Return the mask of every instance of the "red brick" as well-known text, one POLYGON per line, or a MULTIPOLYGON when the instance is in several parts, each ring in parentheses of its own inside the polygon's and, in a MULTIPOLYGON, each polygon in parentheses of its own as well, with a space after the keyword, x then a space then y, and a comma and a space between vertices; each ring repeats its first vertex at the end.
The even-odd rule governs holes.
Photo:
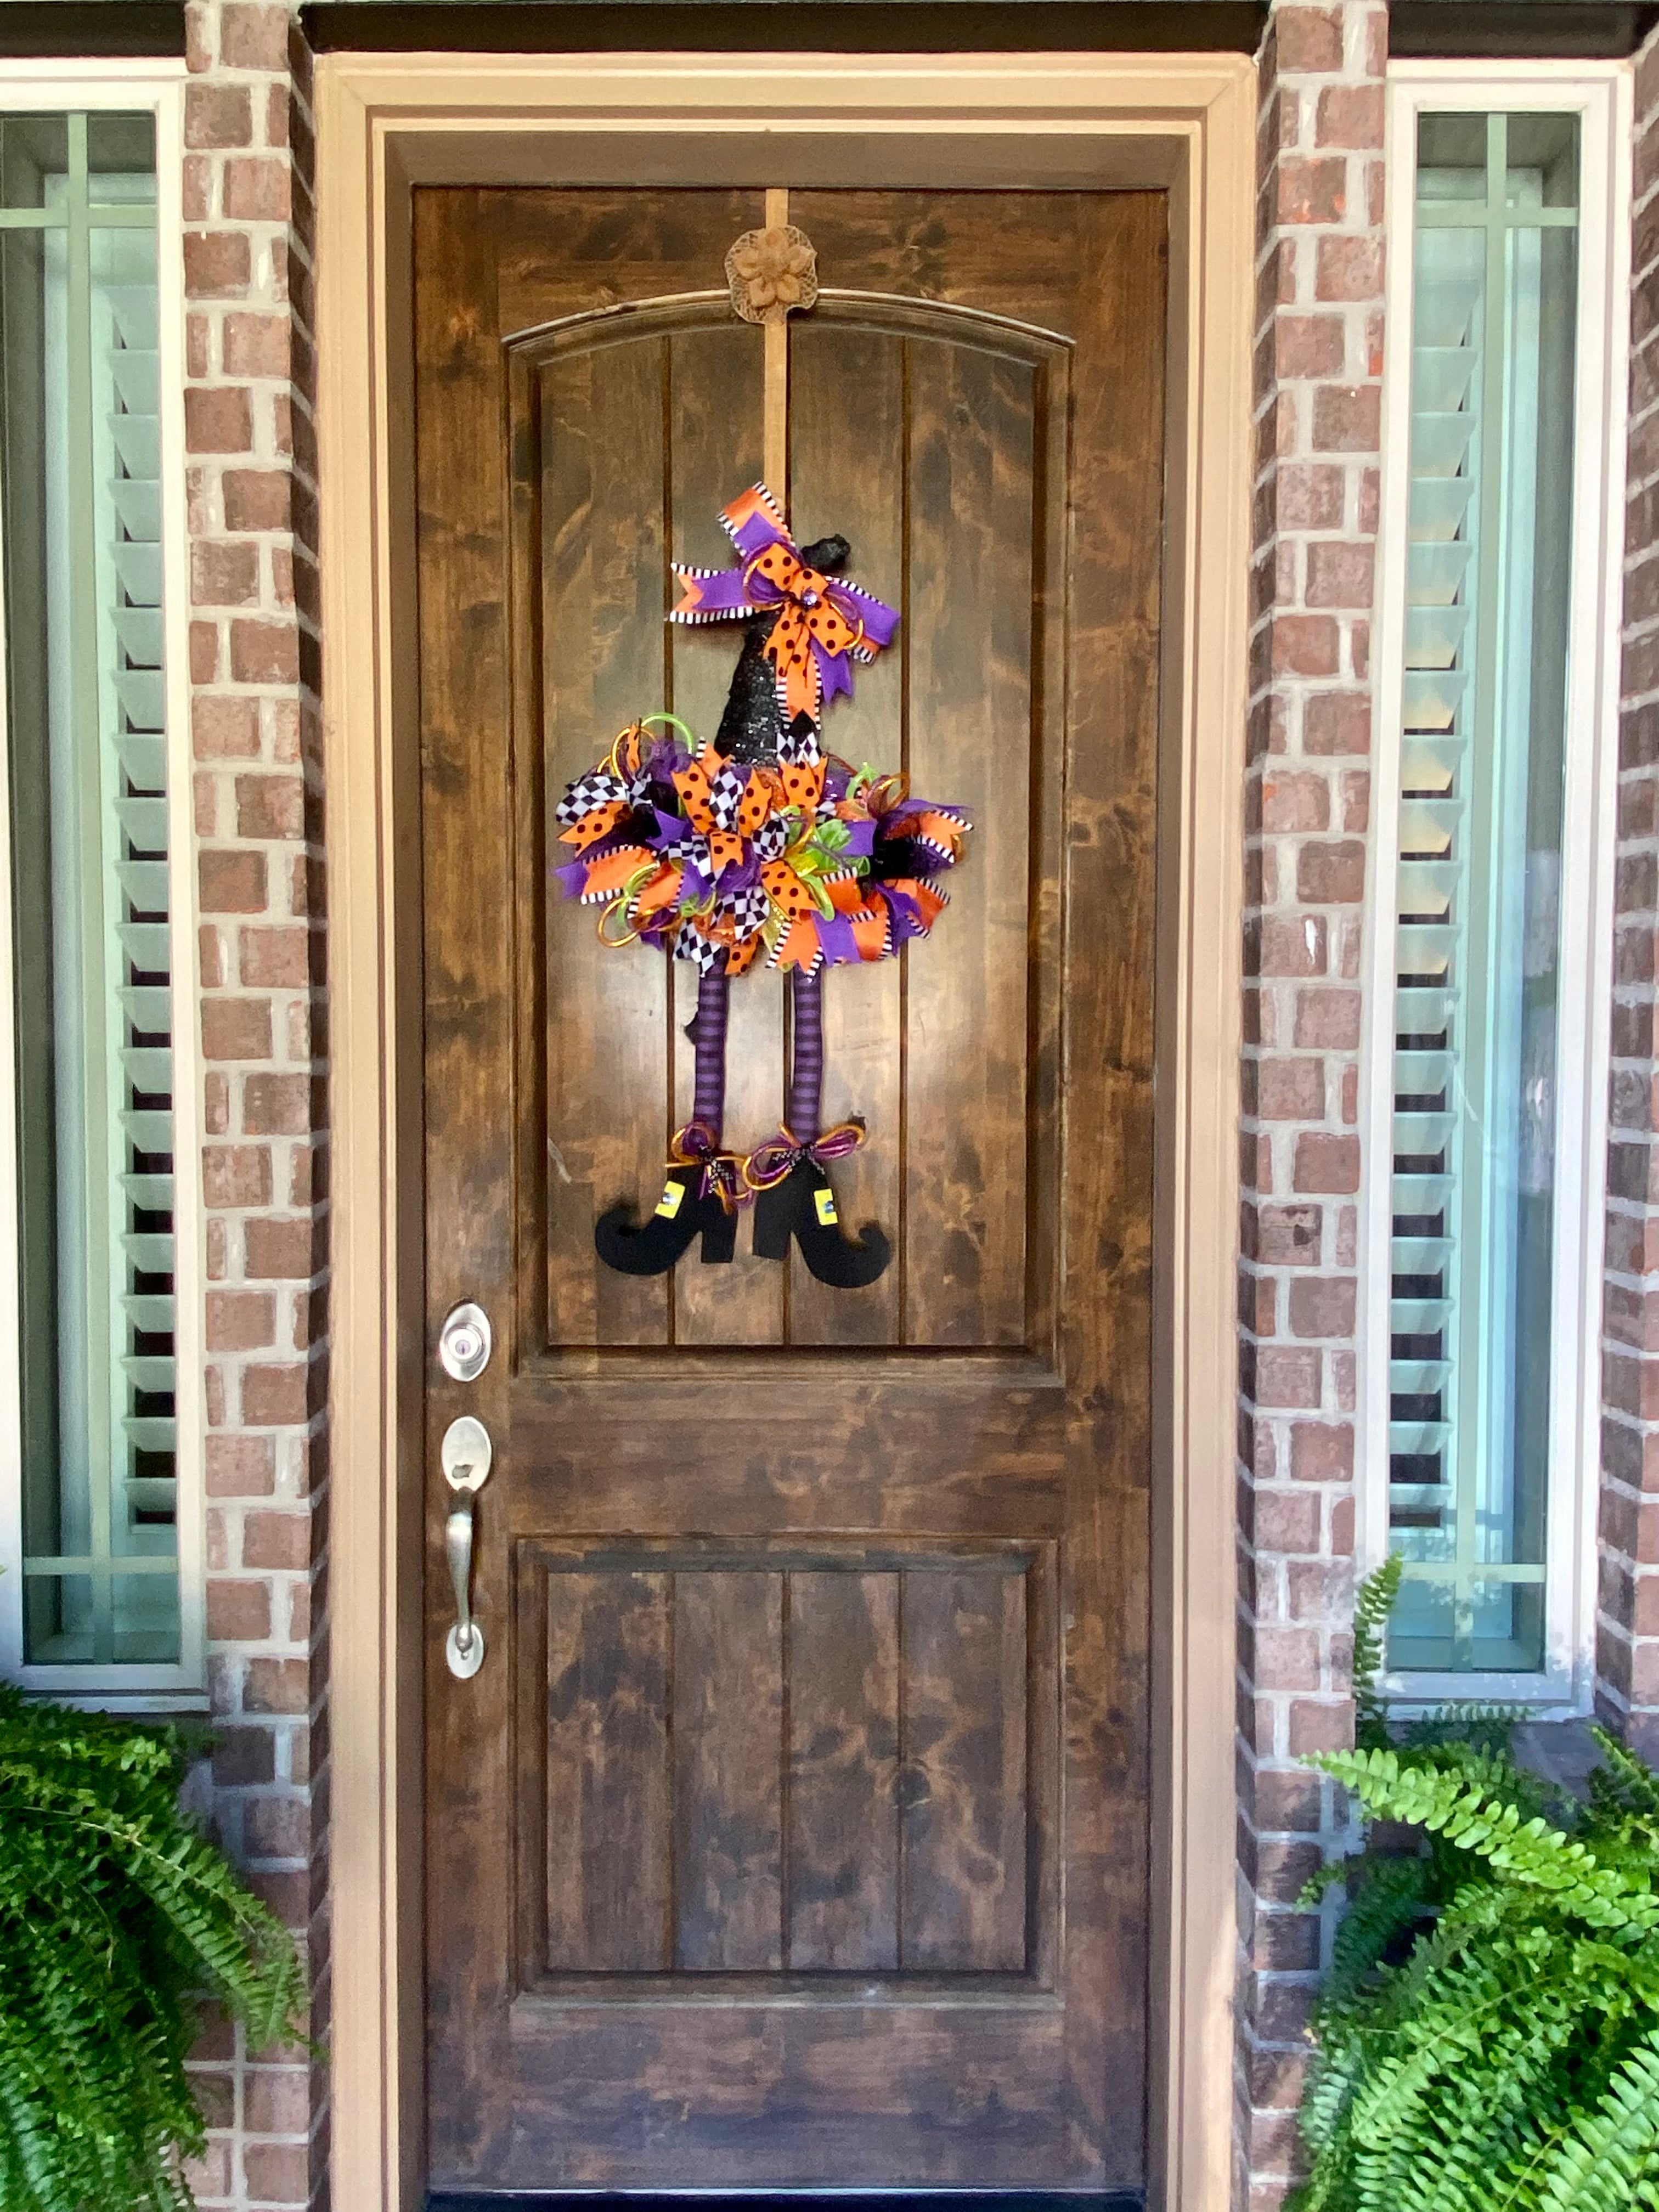
MULTIPOLYGON (((225 980, 224 946, 222 932, 213 924, 204 923, 198 927, 198 979, 204 991, 223 988, 225 980)), ((211 785, 211 779, 199 776, 197 782, 211 785)))
POLYGON ((286 316, 234 311, 225 315, 222 328, 223 369, 228 375, 256 377, 285 377, 289 374, 290 360, 290 326, 286 316))
POLYGON ((1320 1498, 1314 1493, 1257 1490, 1252 1509, 1254 1540, 1263 1552, 1279 1553, 1313 1553, 1319 1548, 1321 1539, 1320 1498))
POLYGON ((241 982, 248 986, 304 987, 311 979, 311 933, 302 924, 279 927, 241 929, 239 939, 239 971, 241 982))
POLYGON ((203 851, 198 859, 201 909, 205 913, 258 913, 264 911, 267 902, 265 861, 261 854, 224 850, 203 851))
POLYGON ((233 1352, 270 1349, 275 1342, 275 1304, 270 1294, 238 1290, 210 1290, 207 1301, 207 1345, 210 1352, 233 1352))
POLYGON ((1261 917, 1255 962, 1253 969, 1247 957, 1247 970, 1263 977, 1314 977, 1327 973, 1328 940, 1325 917, 1308 915, 1297 916, 1267 915, 1261 917))
POLYGON ((252 129, 250 91, 244 88, 192 82, 186 87, 185 111, 185 143, 191 149, 220 149, 247 146, 252 141, 252 129))
POLYGON ((1280 313, 1273 326, 1273 368, 1280 380, 1328 377, 1340 374, 1346 357, 1346 331, 1342 317, 1334 314, 1300 315, 1280 313))
POLYGON ((252 1427, 303 1426, 313 1411, 310 1400, 311 1370, 307 1363, 283 1365, 258 1364, 245 1368, 242 1377, 242 1418, 252 1427))
POLYGON ((1306 602, 1310 607, 1368 610, 1372 605, 1374 574, 1374 550, 1370 544, 1347 544, 1339 541, 1315 541, 1309 545, 1306 602))
POLYGON ((243 620, 234 621, 231 626, 231 672, 234 682, 258 684, 292 684, 298 681, 300 672, 298 630, 293 623, 243 620))
POLYGON ((227 471, 222 481, 226 528, 238 532, 289 529, 291 519, 290 479, 283 470, 251 470, 227 471))
POLYGON ((198 541, 191 546, 191 600, 196 605, 234 606, 257 603, 259 593, 258 551, 254 546, 198 541))
POLYGON ((1315 841, 1302 844, 1297 855, 1297 884, 1298 899, 1308 904, 1359 904, 1364 898, 1365 847, 1358 841, 1315 841))
POLYGON ((308 2070, 301 2067, 276 2068, 252 2067, 245 2074, 245 2126, 250 2135, 305 2136, 309 2130, 311 2114, 311 2081, 308 2070))
POLYGON ((229 2139, 210 2138, 201 2154, 184 2160, 181 2167, 197 2203, 205 2209, 229 2202, 233 2193, 232 2166, 233 2145, 229 2139))
POLYGON ((1328 827, 1330 813, 1330 789, 1327 775, 1316 772, 1271 769, 1262 781, 1262 827, 1270 832, 1317 831, 1328 827))
POLYGON ((270 1006, 268 1000, 251 998, 207 998, 201 1004, 200 1020, 204 1054, 210 1060, 268 1060, 271 1052, 270 1006))
POLYGON ((240 775, 235 781, 239 835, 246 839, 291 840, 304 835, 305 791, 302 779, 293 775, 240 775))
POLYGON ((1308 988, 1297 992, 1293 1040, 1298 1047, 1315 1049, 1357 1050, 1360 1042, 1362 999, 1358 990, 1334 988, 1308 988))
MULTIPOLYGON (((1320 93, 1316 107, 1316 142, 1318 145, 1357 149, 1381 149, 1383 143, 1383 88, 1381 83, 1326 87, 1320 93)), ((1380 283, 1371 289, 1379 291, 1380 283)))
POLYGON ((1291 1477, 1296 1481, 1325 1483, 1351 1481, 1354 1469, 1354 1434, 1352 1425, 1299 1421, 1291 1427, 1291 1477))
POLYGON ((250 1279, 308 1279, 320 1270, 319 1232, 316 1224, 308 1218, 249 1220, 245 1234, 247 1273, 250 1279))
POLYGON ((1282 462, 1279 467, 1276 490, 1276 520, 1279 528, 1289 530, 1339 530, 1344 523, 1346 496, 1346 472, 1340 465, 1282 462))
POLYGON ((1306 753, 1317 756, 1364 755, 1370 746, 1370 704, 1369 692, 1334 690, 1310 694, 1304 704, 1304 744, 1306 753))
POLYGON ((288 72, 289 14, 285 7, 276 4, 226 4, 220 14, 220 58, 226 68, 288 72))
POLYGON ((208 1495, 217 1498, 270 1496, 275 1490, 275 1453, 271 1438, 234 1435, 210 1435, 206 1441, 206 1470, 208 1495))
POLYGON ((311 1553, 311 1519, 304 1511, 251 1511, 244 1517, 242 1562, 246 1567, 277 1571, 303 1571, 309 1565, 311 1553))
POLYGON ((1290 1323, 1292 1334, 1301 1338, 1352 1338, 1356 1326, 1356 1285, 1352 1279, 1308 1278, 1292 1281, 1290 1286, 1290 1323))
POLYGON ((206 1204, 213 1209, 267 1206, 272 1199, 272 1164, 269 1146, 230 1145, 205 1146, 203 1155, 204 1193, 206 1204))
POLYGON ((1381 385, 1370 384, 1360 386, 1325 386, 1314 392, 1312 435, 1313 450, 1319 452, 1377 452, 1380 446, 1381 385))
POLYGON ((311 1079, 307 1075, 260 1073, 245 1078, 243 1127, 248 1134, 306 1134, 312 1128, 311 1079))
POLYGON ((1316 1206, 1266 1206, 1260 1209, 1258 1224, 1259 1256, 1263 1264, 1277 1266, 1318 1266, 1322 1255, 1323 1212, 1316 1206))
POLYGON ((252 1799, 246 1806, 244 1825, 244 1844, 247 1856, 252 1860, 304 1860, 308 1856, 310 1815, 304 1799, 290 1796, 260 1796, 252 1799))
POLYGON ((245 296, 251 283, 250 242, 246 234, 240 232, 193 231, 185 234, 184 260, 186 296, 194 300, 245 296))
POLYGON ((1299 1136, 1296 1143, 1293 1186, 1297 1191, 1345 1194, 1357 1192, 1359 1187, 1359 1145, 1358 1138, 1309 1132, 1299 1136))
POLYGON ((198 695, 192 702, 191 720, 193 750, 198 760, 257 757, 260 749, 258 704, 255 699, 198 695))
POLYGON ((1304 676, 1334 676, 1340 670, 1340 634, 1335 621, 1328 615, 1279 613, 1272 623, 1272 661, 1275 673, 1304 676))
POLYGON ((1305 1408, 1318 1407, 1321 1393, 1322 1357, 1317 1351, 1269 1345, 1259 1347, 1257 1353, 1255 1403, 1263 1407, 1305 1408))
POLYGON ((187 387, 185 396, 187 450, 193 453, 241 453, 251 448, 252 441, 251 407, 248 392, 241 387, 187 387))
POLYGON ((1255 1064, 1257 1097, 1256 1112, 1261 1119, 1308 1121, 1322 1118, 1325 1108, 1324 1065, 1319 1058, 1266 1059, 1255 1064))
POLYGON ((1250 1675, 1258 1688, 1287 1692, 1318 1688, 1320 1671, 1320 1651, 1318 1634, 1306 1627, 1280 1627, 1256 1626, 1251 1632, 1248 1650, 1243 1650, 1250 1675))
POLYGON ((304 2206, 310 2196, 308 2153, 304 2144, 249 2143, 244 2153, 244 2168, 250 2203, 261 2207, 304 2206))
POLYGON ((1347 163, 1340 156, 1304 157, 1288 155, 1281 156, 1278 167, 1277 216, 1280 222, 1289 224, 1330 224, 1341 222, 1346 210, 1347 163))
POLYGON ((270 1633, 270 1589, 264 1581, 229 1580, 210 1576, 207 1589, 207 1633, 214 1642, 266 1640, 270 1633))
POLYGON ((284 156, 252 156, 228 159, 223 167, 223 211, 229 219, 286 222, 290 212, 289 167, 284 156))
POLYGON ((1284 77, 1297 73, 1335 73, 1344 67, 1341 7, 1322 8, 1306 5, 1282 5, 1272 17, 1279 71, 1284 77))

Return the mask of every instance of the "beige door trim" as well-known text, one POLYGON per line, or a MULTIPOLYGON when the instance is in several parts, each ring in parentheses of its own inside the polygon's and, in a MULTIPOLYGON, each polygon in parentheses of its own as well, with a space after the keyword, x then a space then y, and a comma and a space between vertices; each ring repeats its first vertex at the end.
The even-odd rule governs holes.
POLYGON ((318 65, 319 331, 334 1158, 331 1515, 333 2199, 353 2212, 411 2212, 422 2199, 420 890, 410 645, 413 513, 410 387, 410 189, 420 182, 610 181, 1159 185, 1171 192, 1170 501, 1164 629, 1158 1145, 1152 2203, 1160 2212, 1224 2212, 1230 2195, 1234 1712, 1235 1267, 1255 120, 1255 71, 1240 56, 329 55, 318 65))

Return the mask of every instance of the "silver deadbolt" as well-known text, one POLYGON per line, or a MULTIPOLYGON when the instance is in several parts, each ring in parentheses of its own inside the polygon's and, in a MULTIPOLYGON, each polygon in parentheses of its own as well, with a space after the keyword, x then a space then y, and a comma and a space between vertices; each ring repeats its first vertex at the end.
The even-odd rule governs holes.
POLYGON ((438 1348, 440 1363, 450 1378, 465 1383, 475 1380, 485 1369, 491 1355, 493 1339, 489 1320, 481 1306, 470 1302, 455 1306, 446 1317, 440 1333, 438 1348))
POLYGON ((450 1423, 441 1445, 441 1466, 453 1500, 446 1522, 446 1553, 454 1593, 457 1617, 446 1638, 446 1659, 451 1674, 459 1680, 470 1680, 479 1672, 484 1656, 484 1633, 472 1615, 471 1589, 477 1496, 489 1472, 494 1453, 491 1440, 482 1422, 467 1414, 450 1423))

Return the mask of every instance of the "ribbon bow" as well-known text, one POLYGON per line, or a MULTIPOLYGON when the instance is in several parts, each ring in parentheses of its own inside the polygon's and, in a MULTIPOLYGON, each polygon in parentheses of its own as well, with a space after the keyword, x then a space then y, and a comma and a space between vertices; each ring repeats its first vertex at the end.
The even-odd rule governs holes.
POLYGON ((785 526, 778 505, 764 484, 757 484, 724 507, 720 520, 743 561, 739 568, 714 570, 675 565, 683 595, 671 618, 689 624, 777 612, 763 652, 773 666, 787 722, 803 712, 816 723, 825 702, 854 689, 848 661, 868 662, 891 641, 900 617, 896 611, 843 579, 830 576, 807 567, 785 526))
POLYGON ((826 1169, 830 1161, 848 1156, 865 1142, 866 1133, 862 1122, 848 1121, 836 1126, 811 1141, 801 1141, 786 1127, 756 1149, 744 1164, 744 1178, 751 1190, 759 1191, 772 1188, 784 1181, 797 1165, 806 1159, 826 1169))
POLYGON ((745 1183, 746 1166, 741 1156, 720 1150, 714 1131, 705 1123, 693 1120, 673 1135, 669 1145, 670 1167, 702 1167, 702 1172, 698 1184, 697 1197, 718 1196, 724 1212, 729 1214, 750 1200, 750 1193, 745 1183))

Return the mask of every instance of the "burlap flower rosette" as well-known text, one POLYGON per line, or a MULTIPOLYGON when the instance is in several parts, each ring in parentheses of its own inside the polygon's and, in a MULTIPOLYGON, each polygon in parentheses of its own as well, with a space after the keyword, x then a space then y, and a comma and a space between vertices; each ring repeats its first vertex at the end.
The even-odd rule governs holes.
POLYGON ((733 310, 741 319, 752 324, 781 321, 792 312, 811 309, 819 294, 815 251, 805 234, 793 224, 749 231, 736 239, 724 262, 733 310))

